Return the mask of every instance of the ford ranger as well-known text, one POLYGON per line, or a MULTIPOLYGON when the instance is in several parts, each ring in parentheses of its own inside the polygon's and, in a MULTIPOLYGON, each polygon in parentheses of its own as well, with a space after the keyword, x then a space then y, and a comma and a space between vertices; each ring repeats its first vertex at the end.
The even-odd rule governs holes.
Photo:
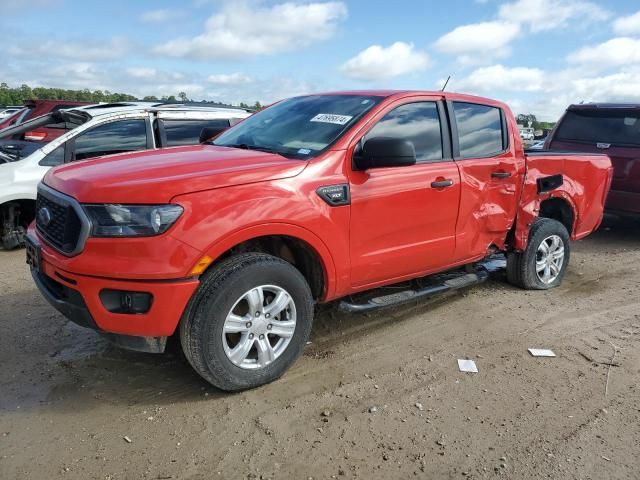
POLYGON ((186 359, 205 380, 226 391, 247 389, 278 379, 302 352, 310 334, 315 304, 339 299, 342 310, 357 312, 393 305, 480 282, 488 277, 483 260, 499 251, 507 254, 507 280, 521 288, 542 290, 557 286, 564 276, 570 256, 570 240, 579 240, 598 228, 613 171, 607 155, 554 153, 550 152, 525 155, 515 119, 506 104, 480 97, 438 92, 363 91, 308 95, 284 100, 235 125, 208 144, 123 154, 60 166, 48 172, 38 189, 35 223, 28 230, 27 259, 36 284, 46 299, 73 322, 102 332, 122 347, 153 352, 163 352, 168 337, 178 333, 186 359), (388 295, 381 287, 401 283, 407 286, 388 295))

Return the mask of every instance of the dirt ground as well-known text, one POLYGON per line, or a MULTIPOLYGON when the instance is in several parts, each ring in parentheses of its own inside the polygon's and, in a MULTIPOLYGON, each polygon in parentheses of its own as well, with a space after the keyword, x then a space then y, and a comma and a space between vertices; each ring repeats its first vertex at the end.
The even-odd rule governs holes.
POLYGON ((0 479, 65 479, 362 478, 399 478, 638 479, 640 472, 640 227, 608 219, 608 227, 574 246, 570 269, 562 287, 546 292, 526 292, 511 287, 498 278, 453 296, 364 315, 345 315, 328 305, 318 312, 311 342, 304 355, 280 381, 252 391, 230 395, 215 390, 194 374, 179 353, 155 355, 124 352, 109 346, 98 335, 67 322, 40 297, 29 276, 22 251, 0 253, 0 479), (480 372, 465 375, 457 369, 457 358, 475 359, 480 372), (533 358, 526 352, 529 347, 552 348, 558 356, 552 359, 533 358))

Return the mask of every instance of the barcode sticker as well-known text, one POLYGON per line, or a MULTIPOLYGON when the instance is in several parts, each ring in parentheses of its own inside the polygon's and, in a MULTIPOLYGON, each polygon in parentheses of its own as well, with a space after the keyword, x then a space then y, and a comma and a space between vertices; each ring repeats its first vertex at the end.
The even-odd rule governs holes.
POLYGON ((352 116, 333 114, 328 114, 322 113, 318 114, 309 121, 314 122, 318 122, 335 124, 340 125, 344 125, 350 121, 353 117, 352 116))

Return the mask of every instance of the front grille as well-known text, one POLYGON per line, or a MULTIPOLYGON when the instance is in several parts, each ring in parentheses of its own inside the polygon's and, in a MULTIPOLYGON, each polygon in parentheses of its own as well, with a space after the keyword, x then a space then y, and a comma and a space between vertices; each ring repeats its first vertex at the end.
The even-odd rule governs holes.
POLYGON ((83 221, 79 215, 80 208, 73 204, 73 199, 41 185, 38 190, 36 206, 36 228, 46 242, 65 255, 72 255, 79 252, 83 245, 85 228, 83 228, 83 221))

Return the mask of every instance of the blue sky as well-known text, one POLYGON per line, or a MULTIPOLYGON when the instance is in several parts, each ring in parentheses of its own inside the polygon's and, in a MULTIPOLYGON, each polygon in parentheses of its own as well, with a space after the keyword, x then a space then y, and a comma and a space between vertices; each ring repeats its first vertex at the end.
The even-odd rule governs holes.
POLYGON ((507 101, 518 114, 532 112, 544 119, 554 119, 569 103, 583 101, 640 101, 640 4, 635 0, 592 1, 584 0, 459 0, 431 2, 423 0, 369 1, 163 0, 143 1, 0 0, 0 30, 4 42, 0 55, 0 80, 15 86, 24 83, 35 86, 100 89, 143 95, 172 95, 184 90, 191 98, 238 102, 269 102, 292 95, 323 90, 380 88, 437 89, 448 75, 452 75, 449 89, 494 97, 507 101))

